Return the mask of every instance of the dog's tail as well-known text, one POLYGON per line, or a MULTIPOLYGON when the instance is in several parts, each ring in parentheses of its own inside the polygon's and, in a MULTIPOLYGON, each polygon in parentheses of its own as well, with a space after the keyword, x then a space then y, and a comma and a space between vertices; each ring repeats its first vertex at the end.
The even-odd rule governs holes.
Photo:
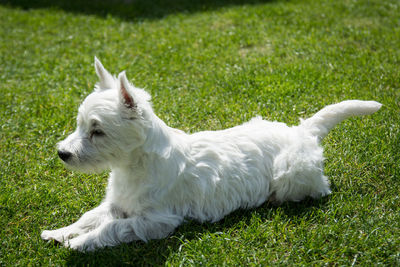
POLYGON ((306 119, 301 122, 300 127, 304 127, 308 129, 312 134, 319 137, 319 140, 323 139, 329 132, 332 128, 342 121, 352 116, 359 116, 371 114, 377 111, 381 108, 382 104, 375 101, 348 100, 347 100, 336 104, 330 105, 325 107, 310 118, 306 119))

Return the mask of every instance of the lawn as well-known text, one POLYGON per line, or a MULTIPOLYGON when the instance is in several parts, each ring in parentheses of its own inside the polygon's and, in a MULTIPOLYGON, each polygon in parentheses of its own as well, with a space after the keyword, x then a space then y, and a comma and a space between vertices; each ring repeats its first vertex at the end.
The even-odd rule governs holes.
POLYGON ((400 265, 400 2, 396 0, 284 1, 196 0, 120 0, 97 0, 85 5, 82 1, 42 0, 0 0, 0 225, 0 266, 91 265, 161 265, 174 266, 183 265, 232 266, 255 265, 400 265), (319 200, 308 199, 299 203, 286 203, 280 206, 265 204, 257 209, 236 211, 217 223, 198 223, 190 220, 166 239, 127 244, 84 254, 40 240, 41 230, 58 228, 72 223, 86 211, 98 205, 104 194, 108 173, 89 175, 66 170, 57 156, 55 145, 74 129, 77 109, 83 98, 91 92, 97 80, 93 65, 95 55, 115 74, 126 69, 128 77, 136 86, 144 88, 152 94, 154 110, 168 125, 190 132, 222 129, 242 123, 256 115, 294 125, 326 105, 347 99, 377 100, 384 105, 380 111, 370 116, 350 119, 339 125, 324 139, 325 155, 325 171, 332 184, 332 194, 319 200))

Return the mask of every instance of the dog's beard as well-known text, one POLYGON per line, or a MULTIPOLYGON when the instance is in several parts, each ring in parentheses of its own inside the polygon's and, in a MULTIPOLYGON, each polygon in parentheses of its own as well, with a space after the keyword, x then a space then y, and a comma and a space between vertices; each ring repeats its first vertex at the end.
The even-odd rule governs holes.
POLYGON ((71 155, 62 161, 67 168, 74 170, 87 173, 98 173, 110 169, 110 156, 104 155, 97 148, 90 144, 88 140, 84 139, 79 139, 77 142, 64 144, 60 143, 58 147, 59 150, 69 153, 71 155), (65 149, 66 146, 69 149, 65 149))
POLYGON ((110 169, 110 165, 108 160, 100 158, 101 157, 89 157, 77 154, 72 154, 71 158, 66 161, 63 161, 63 164, 69 169, 76 171, 87 173, 99 173, 110 169))

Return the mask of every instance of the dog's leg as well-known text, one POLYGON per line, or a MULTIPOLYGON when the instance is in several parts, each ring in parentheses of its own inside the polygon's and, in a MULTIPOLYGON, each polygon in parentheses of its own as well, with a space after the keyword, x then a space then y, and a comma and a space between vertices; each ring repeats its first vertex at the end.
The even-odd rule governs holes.
POLYGON ((109 206, 107 203, 103 203, 92 210, 87 212, 76 222, 66 227, 54 230, 46 230, 41 233, 41 238, 45 240, 55 240, 61 243, 63 243, 70 239, 80 235, 88 232, 96 228, 105 221, 109 220, 111 216, 109 206))
POLYGON ((270 193, 274 195, 275 200, 279 203, 286 201, 299 201, 308 196, 315 198, 318 198, 326 195, 330 193, 329 184, 328 180, 323 173, 323 157, 322 148, 318 147, 316 142, 312 148, 310 142, 308 147, 302 147, 294 146, 283 149, 279 155, 275 158, 273 167, 274 169, 274 177, 271 182, 270 193))
POLYGON ((82 251, 92 251, 98 248, 102 248, 108 246, 115 246, 121 243, 131 242, 135 240, 141 240, 146 241, 150 239, 158 239, 165 238, 169 234, 183 221, 183 217, 170 214, 148 214, 145 216, 122 219, 115 219, 108 221, 92 231, 68 240, 63 244, 67 247, 82 251))

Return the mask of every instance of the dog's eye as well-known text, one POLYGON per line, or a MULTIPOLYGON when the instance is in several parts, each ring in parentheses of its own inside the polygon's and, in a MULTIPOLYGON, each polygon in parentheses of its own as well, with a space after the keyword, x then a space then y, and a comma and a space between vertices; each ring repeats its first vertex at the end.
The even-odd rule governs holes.
POLYGON ((94 129, 94 131, 93 129, 90 135, 90 139, 91 138, 94 136, 98 137, 100 136, 104 136, 105 134, 104 132, 98 129, 94 129))

